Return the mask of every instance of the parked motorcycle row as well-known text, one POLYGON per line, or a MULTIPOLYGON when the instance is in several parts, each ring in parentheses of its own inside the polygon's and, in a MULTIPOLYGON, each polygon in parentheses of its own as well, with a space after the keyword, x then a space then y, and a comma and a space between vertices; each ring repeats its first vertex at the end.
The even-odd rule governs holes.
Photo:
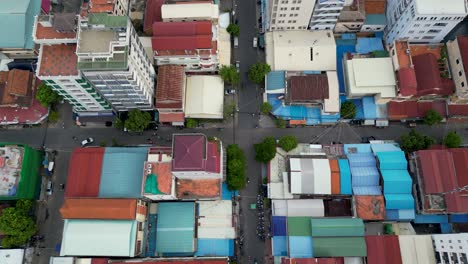
POLYGON ((256 229, 257 236, 260 240, 264 241, 265 239, 265 222, 264 207, 263 196, 259 194, 258 196, 257 194, 257 203, 256 205, 258 217, 257 231, 256 229))

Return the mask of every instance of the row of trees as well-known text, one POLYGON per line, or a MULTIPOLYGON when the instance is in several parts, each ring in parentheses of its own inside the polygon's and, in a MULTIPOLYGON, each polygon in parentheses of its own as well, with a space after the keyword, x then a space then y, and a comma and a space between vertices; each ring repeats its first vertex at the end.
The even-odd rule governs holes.
MULTIPOLYGON (((428 149, 432 145, 436 143, 436 140, 426 135, 419 133, 413 129, 407 134, 405 134, 400 137, 401 149, 408 153, 410 153, 419 150, 428 149)), ((442 144, 449 148, 456 148, 460 146, 462 142, 462 138, 454 131, 449 131, 442 141, 442 144)))
MULTIPOLYGON (((248 79, 254 83, 259 84, 263 83, 266 75, 271 71, 271 67, 265 63, 258 62, 258 63, 253 64, 250 68, 248 72, 248 79)), ((225 83, 233 85, 238 85, 240 82, 240 75, 236 66, 232 65, 227 66, 223 65, 219 70, 219 74, 225 83)))
POLYGON ((276 153, 276 147, 278 146, 284 150, 284 151, 288 152, 296 148, 298 144, 297 138, 294 136, 289 135, 281 137, 278 141, 273 137, 266 137, 263 141, 258 143, 254 145, 254 148, 256 153, 255 160, 262 163, 267 163, 275 157, 276 153))
POLYGON ((239 148, 238 144, 233 144, 228 146, 226 150, 227 152, 227 166, 226 170, 227 174, 227 178, 226 180, 229 190, 240 190, 244 188, 246 184, 246 158, 243 150, 239 148))

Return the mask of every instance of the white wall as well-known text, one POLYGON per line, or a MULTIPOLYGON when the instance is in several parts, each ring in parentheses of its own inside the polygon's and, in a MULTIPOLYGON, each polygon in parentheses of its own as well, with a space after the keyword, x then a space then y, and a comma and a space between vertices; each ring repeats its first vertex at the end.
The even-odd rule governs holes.
POLYGON ((269 5, 270 9, 268 13, 270 16, 266 25, 270 24, 268 30, 307 30, 309 23, 315 4, 315 0, 271 0, 269 5))

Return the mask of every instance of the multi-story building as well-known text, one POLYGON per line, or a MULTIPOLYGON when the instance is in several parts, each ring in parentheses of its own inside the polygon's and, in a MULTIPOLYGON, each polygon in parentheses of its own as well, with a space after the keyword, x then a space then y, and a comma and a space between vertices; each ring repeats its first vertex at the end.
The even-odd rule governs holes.
POLYGON ((316 0, 268 0, 266 13, 267 13, 266 29, 271 31, 272 30, 305 30, 308 28, 312 12, 313 12, 316 0))
POLYGON ((213 21, 214 24, 217 24, 219 13, 219 8, 217 4, 208 3, 206 2, 200 2, 177 4, 178 3, 165 4, 161 6, 162 21, 167 22, 206 21, 206 20, 213 21))
POLYGON ((127 16, 116 16, 103 13, 98 14, 91 14, 85 18, 80 18, 77 32, 78 42, 76 52, 78 58, 77 69, 81 70, 83 75, 92 85, 112 106, 117 111, 125 111, 137 108, 141 110, 151 110, 153 103, 155 73, 150 61, 146 54, 135 30, 127 16))
POLYGON ((127 0, 90 0, 89 3, 88 13, 105 13, 117 15, 128 15, 129 9, 129 1, 127 0))
POLYGON ((318 0, 313 11, 312 16, 310 20, 310 30, 332 30, 334 29, 340 15, 340 13, 344 6, 346 0, 318 0))
POLYGON ((386 4, 386 0, 365 0, 365 8, 366 18, 362 27, 360 31, 366 32, 370 32, 383 31, 386 26, 386 19, 385 14, 386 4))
POLYGON ((413 42, 420 42, 433 43, 440 42, 457 24, 463 20, 468 13, 466 5, 464 0, 441 1, 437 0, 388 0, 386 12, 387 22, 387 27, 385 31, 385 38, 387 43, 391 43, 395 40, 404 39, 413 42))
POLYGON ((456 96, 452 98, 452 102, 457 103, 468 103, 468 84, 467 80, 468 62, 468 36, 459 36, 454 40, 447 42, 447 50, 451 73, 456 89, 456 96))
POLYGON ((436 234, 432 235, 432 239, 434 247, 437 263, 468 263, 468 259, 467 255, 468 249, 468 233, 459 233, 457 234, 436 234))
POLYGON ((345 4, 341 11, 333 31, 336 33, 344 33, 359 32, 363 25, 366 18, 365 13, 365 9, 364 0, 351 0, 350 3, 345 3, 345 4))

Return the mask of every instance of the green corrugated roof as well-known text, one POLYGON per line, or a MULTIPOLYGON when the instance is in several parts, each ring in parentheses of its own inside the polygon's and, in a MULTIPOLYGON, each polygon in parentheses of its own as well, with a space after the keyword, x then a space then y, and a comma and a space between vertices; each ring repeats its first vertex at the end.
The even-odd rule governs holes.
POLYGON ((312 241, 314 257, 362 257, 367 256, 367 250, 365 241, 364 237, 313 237, 312 241))
POLYGON ((345 236, 364 236, 364 224, 361 218, 313 218, 310 220, 311 228, 311 233, 312 237, 322 237, 345 236))
POLYGON ((288 231, 288 235, 291 236, 311 236, 311 234, 310 217, 288 217, 287 219, 288 231))
POLYGON ((17 0, 13 1, 1 1, 0 16, 0 34, 0 48, 21 48, 32 49, 34 45, 32 38, 32 33, 34 21, 34 17, 40 13, 40 9, 41 1, 37 0, 17 0))
POLYGON ((195 250, 194 246, 195 204, 192 202, 180 202, 164 203, 158 203, 158 213, 156 239, 156 252, 160 255, 178 253, 193 253, 195 250))
POLYGON ((104 25, 108 28, 118 28, 118 27, 122 28, 126 28, 127 26, 127 17, 125 16, 121 16, 111 15, 104 13, 93 13, 88 15, 88 22, 89 24, 100 25, 104 25))

